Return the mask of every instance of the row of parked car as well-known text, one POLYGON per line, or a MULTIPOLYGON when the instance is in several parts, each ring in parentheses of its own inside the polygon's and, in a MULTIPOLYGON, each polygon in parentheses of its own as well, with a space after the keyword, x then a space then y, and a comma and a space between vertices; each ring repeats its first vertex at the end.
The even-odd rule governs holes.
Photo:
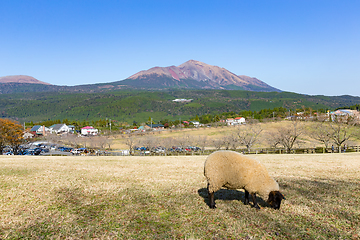
POLYGON ((75 148, 60 146, 51 145, 37 144, 31 144, 33 145, 28 145, 20 146, 18 150, 15 151, 9 147, 6 147, 2 154, 5 155, 44 155, 48 154, 75 155, 88 155, 86 154, 93 155, 109 155, 109 152, 100 150, 89 149, 85 148, 75 148))
POLYGON ((71 153, 75 150, 73 148, 69 147, 62 146, 58 146, 54 144, 38 143, 34 143, 30 144, 22 145, 17 149, 13 149, 10 147, 6 147, 3 152, 2 154, 5 155, 40 155, 47 154, 50 152, 56 153, 65 152, 71 153))
POLYGON ((49 152, 49 150, 50 149, 37 147, 33 148, 26 148, 22 147, 14 151, 13 149, 8 149, 2 153, 4 154, 2 155, 40 155, 40 154, 49 152))
POLYGON ((201 148, 194 146, 189 146, 184 148, 182 147, 174 146, 170 148, 166 149, 166 148, 161 146, 157 146, 150 149, 147 147, 135 147, 134 149, 139 151, 146 152, 151 153, 149 152, 156 153, 165 153, 166 151, 171 152, 196 152, 200 150, 201 150, 201 148))

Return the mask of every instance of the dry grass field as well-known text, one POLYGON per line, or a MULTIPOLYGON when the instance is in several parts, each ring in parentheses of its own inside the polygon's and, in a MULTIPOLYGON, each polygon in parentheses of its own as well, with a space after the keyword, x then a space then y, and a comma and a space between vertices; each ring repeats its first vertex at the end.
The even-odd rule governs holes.
MULTIPOLYGON (((218 126, 220 127, 200 128, 184 128, 180 130, 178 129, 173 130, 155 131, 149 134, 143 136, 139 135, 135 135, 136 142, 140 142, 140 139, 149 136, 161 139, 177 139, 186 136, 192 139, 194 145, 198 145, 198 139, 207 136, 207 147, 214 148, 212 141, 216 139, 220 139, 226 136, 228 136, 237 132, 239 127, 237 126, 218 126)), ((276 134, 277 131, 283 127, 289 126, 293 122, 285 121, 280 121, 278 122, 271 122, 259 123, 258 126, 263 130, 254 146, 256 148, 263 148, 270 147, 268 142, 266 141, 267 135, 271 135, 276 134)), ((308 135, 307 130, 317 128, 317 122, 310 122, 301 122, 301 126, 303 126, 302 133, 299 138, 301 146, 296 145, 293 147, 324 147, 324 144, 312 138, 308 135)), ((113 149, 126 149, 130 148, 126 144, 126 139, 124 134, 120 135, 113 135, 111 147, 113 149)), ((353 132, 358 132, 358 128, 352 128, 353 137, 346 143, 349 145, 360 145, 360 134, 353 132)), ((247 126, 239 126, 243 128, 247 126)))
POLYGON ((360 239, 360 154, 346 153, 347 154, 257 155, 250 156, 264 163, 270 173, 279 183, 283 193, 286 197, 280 210, 273 210, 260 200, 261 210, 257 210, 248 205, 243 205, 244 195, 242 190, 220 190, 215 194, 217 209, 210 209, 207 204, 206 182, 203 173, 203 165, 207 156, 154 157, 61 157, 29 156, 0 156, 0 239, 176 239, 360 239))

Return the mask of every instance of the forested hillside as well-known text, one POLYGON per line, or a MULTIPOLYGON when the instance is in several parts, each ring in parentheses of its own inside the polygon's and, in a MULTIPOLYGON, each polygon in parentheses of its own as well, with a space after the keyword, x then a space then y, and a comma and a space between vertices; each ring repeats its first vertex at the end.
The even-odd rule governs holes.
POLYGON ((17 119, 21 122, 53 120, 55 119, 84 120, 95 120, 107 118, 118 121, 132 123, 133 121, 140 122, 147 121, 150 117, 157 121, 164 119, 172 120, 177 119, 185 120, 189 118, 206 114, 217 114, 225 112, 233 112, 238 113, 244 110, 258 111, 264 109, 271 109, 281 107, 295 111, 296 109, 309 108, 316 110, 322 109, 323 111, 340 107, 354 105, 360 103, 360 97, 342 96, 335 97, 317 96, 311 96, 285 92, 255 92, 235 90, 180 90, 158 91, 140 91, 121 90, 117 91, 102 93, 61 93, 57 92, 4 94, 0 94, 0 117, 17 119), (171 101, 178 98, 194 99, 189 103, 181 103, 171 101))

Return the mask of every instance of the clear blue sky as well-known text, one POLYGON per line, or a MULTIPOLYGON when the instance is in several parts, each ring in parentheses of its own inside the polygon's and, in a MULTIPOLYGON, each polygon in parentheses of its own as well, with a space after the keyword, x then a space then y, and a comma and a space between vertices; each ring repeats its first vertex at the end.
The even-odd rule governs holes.
POLYGON ((255 77, 281 90, 314 95, 348 95, 360 96, 360 1, 334 0, 221 0, 217 1, 183 0, 146 1, 128 0, 121 1, 99 0, 0 0, 0 76, 15 75, 29 75, 46 82, 58 85, 76 85, 108 82, 122 80, 142 70, 157 66, 179 65, 188 60, 192 59, 225 68, 236 74, 255 77))

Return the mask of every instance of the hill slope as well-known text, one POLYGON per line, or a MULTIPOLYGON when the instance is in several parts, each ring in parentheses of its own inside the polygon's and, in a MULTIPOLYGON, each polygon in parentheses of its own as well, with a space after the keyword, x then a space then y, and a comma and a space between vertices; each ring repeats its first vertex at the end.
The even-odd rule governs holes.
POLYGON ((21 83, 34 84, 38 84, 51 85, 51 84, 44 82, 40 81, 33 77, 25 75, 12 75, 14 76, 10 76, 0 77, 0 83, 21 83))

